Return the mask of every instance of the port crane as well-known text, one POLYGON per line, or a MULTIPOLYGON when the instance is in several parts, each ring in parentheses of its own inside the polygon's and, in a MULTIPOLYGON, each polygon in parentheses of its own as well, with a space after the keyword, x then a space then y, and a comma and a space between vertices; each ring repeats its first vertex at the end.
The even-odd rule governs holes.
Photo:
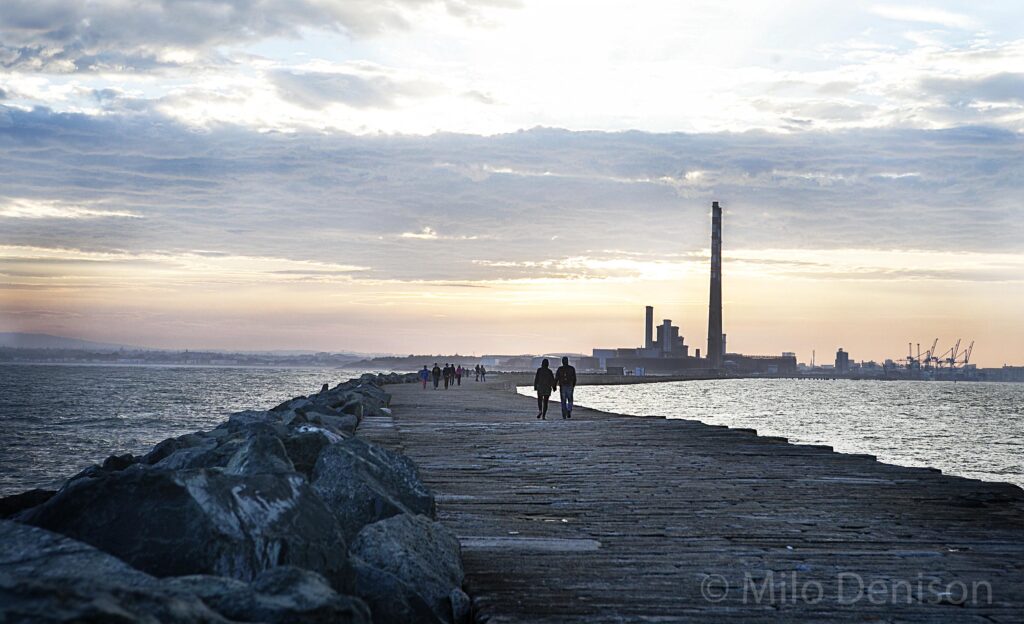
POLYGON ((962 367, 965 368, 968 366, 972 352, 973 352, 974 341, 971 342, 965 351, 963 359, 961 363, 962 367))
POLYGON ((957 360, 959 354, 959 350, 962 339, 957 339, 955 345, 943 355, 944 361, 943 363, 947 365, 951 368, 956 368, 957 360))
POLYGON ((968 366, 973 350, 974 340, 963 350, 960 348, 963 342, 962 338, 957 340, 953 346, 941 354, 937 352, 938 342, 937 337, 928 349, 922 353, 920 343, 913 343, 908 343, 908 351, 905 360, 907 370, 939 371, 944 370, 954 371, 968 366))
POLYGON ((935 355, 938 339, 937 337, 933 342, 930 348, 925 351, 923 356, 920 349, 921 345, 917 343, 916 357, 914 354, 913 343, 908 343, 907 367, 913 369, 919 369, 930 370, 937 359, 935 355))

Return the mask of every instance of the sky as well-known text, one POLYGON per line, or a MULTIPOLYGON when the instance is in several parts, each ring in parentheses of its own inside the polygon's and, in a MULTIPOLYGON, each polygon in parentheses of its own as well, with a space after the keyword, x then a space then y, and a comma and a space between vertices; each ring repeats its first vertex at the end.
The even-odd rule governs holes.
POLYGON ((905 357, 908 343, 976 343, 972 361, 983 366, 1024 363, 1024 10, 1018 2, 649 1, 643 2, 493 0, 4 0, 0 5, 0 331, 37 332, 161 348, 282 349, 408 353, 552 353, 642 344, 644 304, 674 322, 693 349, 706 347, 710 201, 721 201, 724 214, 724 324, 730 350, 753 354, 796 352, 800 361, 829 361, 840 346, 858 360, 905 357))

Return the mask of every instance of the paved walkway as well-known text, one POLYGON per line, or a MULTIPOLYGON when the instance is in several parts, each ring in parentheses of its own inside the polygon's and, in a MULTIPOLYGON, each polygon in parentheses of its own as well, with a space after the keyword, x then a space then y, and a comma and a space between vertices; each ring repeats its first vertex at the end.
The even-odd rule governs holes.
POLYGON ((402 450, 418 463, 424 480, 437 492, 440 518, 458 534, 478 622, 728 622, 735 621, 1024 622, 1024 496, 1018 488, 945 476, 936 471, 881 464, 869 456, 837 454, 827 447, 789 444, 784 439, 757 436, 753 431, 712 426, 693 421, 619 416, 578 408, 571 421, 561 420, 555 403, 546 422, 535 420, 534 400, 511 393, 500 380, 484 385, 471 381, 450 391, 422 391, 418 385, 390 386, 394 417, 365 423, 363 435, 402 450))

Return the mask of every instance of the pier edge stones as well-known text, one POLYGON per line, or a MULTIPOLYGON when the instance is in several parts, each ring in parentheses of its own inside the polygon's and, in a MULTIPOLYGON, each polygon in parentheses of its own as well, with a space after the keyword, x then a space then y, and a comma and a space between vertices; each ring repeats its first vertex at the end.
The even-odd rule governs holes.
MULTIPOLYGON (((0 500, 0 507, 17 522, 38 527, 15 533, 22 540, 58 540, 96 551, 147 581, 130 589, 147 595, 145 604, 159 605, 163 599, 184 600, 195 608, 180 610, 181 618, 161 618, 163 622, 280 621, 396 622, 401 621, 464 622, 469 616, 469 600, 462 591, 462 568, 457 538, 435 519, 434 495, 421 481, 412 460, 353 436, 364 417, 388 418, 390 397, 383 385, 415 381, 415 375, 364 375, 306 397, 296 397, 272 409, 239 411, 215 429, 167 439, 143 457, 122 456, 76 474, 53 496, 18 496, 0 500), (349 550, 346 545, 369 526, 370 534, 399 547, 349 550), (389 611, 381 597, 410 608, 389 611)), ((30 618, 31 609, 54 609, 71 588, 90 584, 89 571, 71 567, 59 581, 42 584, 0 560, 0 595, 23 598, 0 601, 0 620, 30 618)), ((110 604, 123 604, 126 621, 147 621, 153 614, 135 608, 141 598, 119 601, 115 595, 110 604)), ((89 605, 80 605, 83 610, 68 612, 71 621, 84 617, 89 605)))

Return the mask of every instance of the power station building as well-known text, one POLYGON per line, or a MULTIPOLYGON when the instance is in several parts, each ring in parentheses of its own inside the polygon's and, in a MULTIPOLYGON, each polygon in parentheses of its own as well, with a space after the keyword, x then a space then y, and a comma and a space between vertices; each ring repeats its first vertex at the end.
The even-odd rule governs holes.
POLYGON ((726 335, 723 331, 722 304, 722 207, 714 200, 712 207, 711 254, 707 349, 702 359, 699 347, 692 354, 677 326, 669 319, 664 319, 660 325, 654 326, 654 306, 645 306, 645 332, 643 346, 634 348, 594 349, 593 354, 600 368, 607 370, 642 371, 646 374, 672 374, 698 370, 715 371, 745 375, 795 375, 797 371, 796 357, 790 353, 779 356, 751 356, 726 352, 726 335))

